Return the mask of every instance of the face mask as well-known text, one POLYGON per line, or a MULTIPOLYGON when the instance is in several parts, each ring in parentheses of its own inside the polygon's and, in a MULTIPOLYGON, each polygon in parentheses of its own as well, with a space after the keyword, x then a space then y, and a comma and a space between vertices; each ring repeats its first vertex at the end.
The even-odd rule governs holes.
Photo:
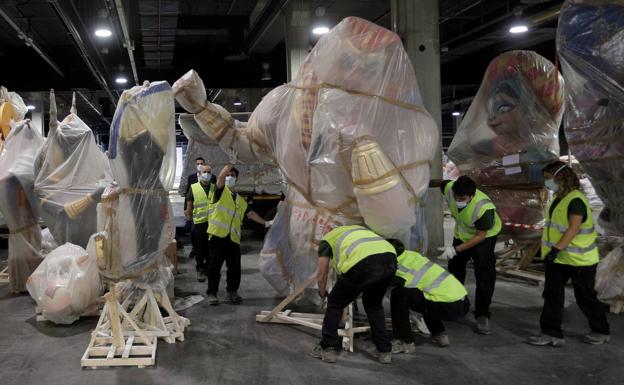
POLYGON ((232 187, 235 185, 236 181, 236 177, 230 176, 226 176, 225 181, 225 185, 228 187, 232 187))
POLYGON ((209 173, 203 173, 205 174, 201 174, 198 179, 199 179, 200 182, 205 183, 209 182, 210 180, 211 174, 209 173))
POLYGON ((468 203, 468 201, 465 202, 461 201, 457 201, 456 204, 457 209, 462 209, 466 207, 468 203))
POLYGON ((551 178, 545 180, 545 187, 550 190, 554 192, 555 192, 558 190, 558 186, 556 182, 551 178))
POLYGON ((199 174, 202 170, 203 165, 197 165, 196 168, 196 169, 199 174))

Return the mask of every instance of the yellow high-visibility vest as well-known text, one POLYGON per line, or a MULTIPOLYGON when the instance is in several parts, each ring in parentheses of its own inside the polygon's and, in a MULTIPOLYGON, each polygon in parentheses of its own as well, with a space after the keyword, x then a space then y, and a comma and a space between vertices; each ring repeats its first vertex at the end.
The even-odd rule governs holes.
POLYGON ((229 235, 231 240, 240 245, 241 233, 241 226, 248 204, 240 195, 236 194, 236 199, 233 199, 231 190, 225 185, 220 198, 220 199, 209 207, 209 223, 207 231, 209 235, 224 238, 229 235))
POLYGON ((458 210, 452 189, 454 182, 450 180, 445 187, 444 192, 445 200, 446 198, 451 214, 456 222, 454 232, 454 237, 459 239, 463 242, 467 242, 476 235, 477 230, 474 224, 487 210, 495 209, 495 221, 493 227, 486 232, 486 238, 492 237, 499 234, 502 228, 502 223, 495 206, 487 195, 481 191, 477 189, 474 196, 465 208, 460 211, 458 210))
POLYGON ((208 195, 206 193, 202 185, 198 182, 191 185, 191 188, 193 196, 193 204, 192 219, 194 224, 204 223, 208 222, 209 216, 209 205, 212 200, 213 195, 215 190, 215 186, 211 182, 208 195))

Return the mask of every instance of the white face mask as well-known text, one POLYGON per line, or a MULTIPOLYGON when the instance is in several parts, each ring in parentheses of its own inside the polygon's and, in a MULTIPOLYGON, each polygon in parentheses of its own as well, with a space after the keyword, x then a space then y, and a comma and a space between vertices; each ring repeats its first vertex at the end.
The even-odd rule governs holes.
POLYGON ((225 181, 225 185, 228 187, 233 187, 236 183, 236 177, 232 176, 226 176, 225 181))
POLYGON ((202 172, 203 165, 197 165, 196 168, 197 172, 200 173, 202 172))
POLYGON ((205 183, 209 182, 211 177, 211 173, 204 173, 199 175, 199 181, 205 183))
POLYGON ((544 183, 546 188, 554 192, 556 192, 557 191, 559 186, 558 186, 556 182, 554 182, 554 179, 550 178, 551 179, 546 179, 544 183))
POLYGON ((462 209, 466 207, 468 205, 468 201, 456 201, 456 206, 458 209, 462 209))

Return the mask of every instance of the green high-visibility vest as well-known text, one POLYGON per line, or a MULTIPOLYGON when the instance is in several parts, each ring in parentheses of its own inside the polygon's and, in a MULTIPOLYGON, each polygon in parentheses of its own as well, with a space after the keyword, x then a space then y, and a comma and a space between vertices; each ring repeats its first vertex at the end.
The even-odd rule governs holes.
POLYGON ((215 190, 215 184, 210 184, 208 196, 200 182, 191 185, 191 188, 193 196, 193 204, 192 219, 194 224, 204 223, 208 222, 209 216, 209 205, 212 200, 213 195, 215 190))
POLYGON ((463 299, 467 294, 465 287, 451 274, 439 266, 417 252, 405 250, 398 258, 398 268, 396 272, 397 276, 405 280, 404 288, 416 288, 422 291, 426 299, 436 302, 442 302, 446 303, 455 302, 463 299))
POLYGON ((553 211, 552 218, 550 214, 550 207, 546 208, 545 219, 545 226, 543 230, 541 252, 542 260, 554 246, 559 242, 569 227, 568 212, 568 208, 571 201, 576 198, 580 198, 583 202, 586 208, 587 218, 581 225, 579 231, 565 249, 560 252, 554 262, 556 263, 577 266, 590 266, 599 263, 599 251, 596 243, 597 235, 593 223, 592 215, 588 201, 584 194, 578 190, 574 190, 567 194, 557 205, 553 211))
POLYGON ((476 235, 477 230, 474 224, 487 210, 495 209, 495 221, 493 227, 486 232, 486 238, 492 237, 499 234, 502 227, 502 223, 495 206, 487 195, 481 191, 477 189, 473 197, 464 209, 458 210, 452 189, 454 182, 450 180, 445 187, 444 192, 445 200, 446 198, 451 214, 456 222, 454 232, 454 237, 459 239, 463 242, 467 242, 476 235))
POLYGON ((226 238, 229 234, 231 240, 240 245, 241 230, 241 226, 248 204, 240 195, 236 194, 236 199, 233 199, 231 190, 225 185, 220 198, 220 199, 209 208, 209 223, 207 232, 211 236, 216 236, 222 238, 226 238))
POLYGON ((394 247, 383 238, 365 227, 356 225, 338 227, 327 233, 323 238, 330 246, 333 253, 332 262, 332 266, 338 274, 343 274, 350 270, 354 265, 371 255, 385 253, 391 253, 397 255, 394 247))

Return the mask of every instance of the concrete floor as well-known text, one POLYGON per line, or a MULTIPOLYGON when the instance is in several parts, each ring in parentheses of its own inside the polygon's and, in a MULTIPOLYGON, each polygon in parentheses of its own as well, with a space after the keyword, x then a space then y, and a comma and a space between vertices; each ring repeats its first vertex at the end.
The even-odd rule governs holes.
MULTIPOLYGON (((492 336, 475 335, 468 325, 447 323, 451 346, 447 348, 438 348, 419 338, 417 354, 393 356, 393 365, 378 365, 367 352, 374 348, 367 336, 356 339, 356 353, 342 353, 337 364, 329 365, 306 355, 319 339, 319 333, 305 328, 280 325, 262 325, 254 322, 254 315, 261 310, 269 310, 280 301, 258 271, 257 254, 261 246, 261 240, 246 240, 243 245, 243 272, 241 294, 244 299, 241 305, 222 304, 213 308, 204 301, 180 313, 192 321, 184 342, 171 345, 159 341, 156 366, 144 369, 130 368, 82 370, 79 362, 89 340, 89 334, 96 322, 95 318, 82 319, 69 326, 60 326, 45 322, 35 322, 34 303, 28 295, 11 295, 6 287, 0 287, 0 385, 57 384, 301 384, 479 384, 621 384, 623 375, 624 347, 620 336, 624 334, 624 317, 609 315, 614 338, 610 344, 602 346, 587 346, 578 340, 587 330, 586 321, 572 300, 572 292, 568 291, 565 315, 566 346, 562 348, 537 348, 522 343, 526 336, 537 331, 538 319, 541 307, 540 289, 529 284, 503 279, 498 280, 493 305, 492 336)), ((176 297, 204 293, 206 286, 195 281, 194 260, 182 259, 176 283, 176 297)), ((0 259, 6 259, 6 250, 0 250, 0 259)), ((468 285, 470 294, 475 290, 471 281, 468 285)))

